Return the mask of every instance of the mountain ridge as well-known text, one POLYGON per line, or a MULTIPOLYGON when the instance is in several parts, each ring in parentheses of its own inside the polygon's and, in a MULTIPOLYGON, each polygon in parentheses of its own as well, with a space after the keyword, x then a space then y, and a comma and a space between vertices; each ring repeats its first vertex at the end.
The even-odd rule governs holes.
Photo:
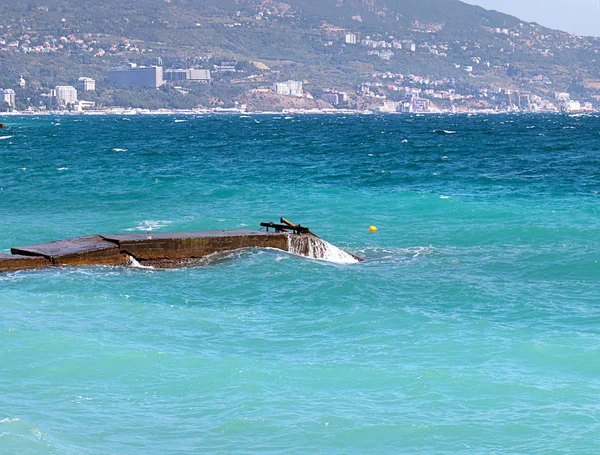
MULTIPOLYGON (((473 94, 483 87, 522 90, 545 96, 576 87, 583 100, 599 96, 600 78, 596 57, 600 50, 600 39, 579 37, 520 20, 513 16, 454 0, 156 0, 133 0, 126 5, 114 0, 32 0, 16 5, 0 4, 0 35, 6 43, 19 41, 17 46, 0 53, 4 71, 0 71, 0 87, 10 86, 21 73, 41 87, 73 82, 78 75, 90 75, 103 82, 109 67, 132 61, 143 65, 163 61, 167 67, 186 66, 211 67, 217 60, 260 61, 272 69, 270 76, 260 75, 266 85, 278 79, 293 78, 303 80, 322 89, 332 88, 354 90, 375 73, 416 74, 429 79, 452 80, 473 94), (345 41, 345 34, 355 34, 360 37, 360 43, 350 44, 345 41), (48 52, 25 51, 27 45, 48 48, 48 52), (540 76, 543 83, 530 82, 540 76)), ((241 81, 225 103, 230 103, 244 91, 261 86, 250 80, 241 81)), ((218 77, 214 86, 203 91, 218 92, 218 77)))

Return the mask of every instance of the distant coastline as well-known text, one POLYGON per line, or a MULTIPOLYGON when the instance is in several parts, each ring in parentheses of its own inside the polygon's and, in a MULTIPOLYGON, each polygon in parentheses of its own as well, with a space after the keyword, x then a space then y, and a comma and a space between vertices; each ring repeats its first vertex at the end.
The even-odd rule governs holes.
POLYGON ((232 108, 232 109, 217 108, 211 109, 140 109, 112 108, 108 109, 83 111, 50 110, 42 111, 13 111, 0 114, 0 117, 33 116, 91 116, 114 115, 411 115, 415 116, 446 115, 463 115, 523 114, 546 114, 589 115, 598 114, 598 110, 575 111, 571 112, 551 111, 525 111, 484 109, 480 110, 463 110, 454 112, 446 111, 415 112, 411 113, 397 112, 390 112, 374 110, 340 109, 288 109, 280 111, 251 111, 232 108))

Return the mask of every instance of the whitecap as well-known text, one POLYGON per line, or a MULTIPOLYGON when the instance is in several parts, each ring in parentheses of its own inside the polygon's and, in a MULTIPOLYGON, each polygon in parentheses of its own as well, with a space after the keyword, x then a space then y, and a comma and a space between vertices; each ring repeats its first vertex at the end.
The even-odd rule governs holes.
POLYGON ((113 148, 112 151, 115 152, 127 152, 127 149, 119 148, 113 148))
POLYGON ((1 420, 0 419, 0 423, 10 423, 17 422, 21 419, 17 418, 5 418, 1 420))
POLYGON ((167 220, 145 220, 138 223, 135 227, 127 228, 126 231, 150 231, 163 228, 173 223, 167 220))
POLYGON ((440 199, 449 199, 452 197, 450 196, 444 195, 440 195, 440 199))
POLYGON ((188 120, 178 119, 177 119, 173 121, 175 122, 173 123, 181 123, 188 122, 188 120))
POLYGON ((398 261, 405 262, 410 260, 419 258, 423 256, 427 257, 435 253, 435 251, 432 247, 416 246, 417 247, 395 248, 382 248, 378 247, 372 248, 365 248, 357 251, 358 254, 365 258, 365 263, 370 263, 384 261, 398 261))
POLYGON ((0 140, 4 140, 12 138, 14 136, 8 135, 4 136, 0 136, 0 140))
POLYGON ((56 169, 58 171, 65 171, 70 169, 67 167, 61 167, 56 169))

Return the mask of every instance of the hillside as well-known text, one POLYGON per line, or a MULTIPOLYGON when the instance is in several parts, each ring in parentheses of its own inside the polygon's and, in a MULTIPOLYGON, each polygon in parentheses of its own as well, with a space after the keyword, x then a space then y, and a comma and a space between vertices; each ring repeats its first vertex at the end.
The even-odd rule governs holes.
MULTIPOLYGON (((555 92, 571 91, 583 100, 591 100, 600 95, 600 74, 596 60, 600 47, 600 40, 575 36, 521 21, 514 17, 452 0, 242 0, 134 0, 127 2, 112 0, 31 0, 16 4, 0 3, 0 87, 12 87, 21 74, 30 82, 30 89, 42 90, 61 84, 72 84, 82 75, 94 77, 98 82, 100 103, 111 104, 120 93, 104 83, 108 67, 130 62, 145 64, 161 63, 166 67, 202 67, 211 69, 222 61, 233 61, 243 64, 235 75, 217 75, 211 87, 192 87, 186 90, 188 97, 179 101, 185 105, 230 104, 248 90, 291 78, 303 80, 308 90, 338 89, 354 93, 358 90, 388 96, 384 74, 412 77, 454 90, 459 87, 465 96, 479 96, 483 89, 487 98, 496 103, 494 92, 526 91, 535 96, 551 98, 555 92), (263 62, 270 70, 260 70, 249 61, 263 62), (357 39, 355 44, 346 40, 347 33, 354 33, 357 39)), ((35 91, 21 94, 35 99, 35 91)), ((157 103, 169 103, 170 96, 157 103)))

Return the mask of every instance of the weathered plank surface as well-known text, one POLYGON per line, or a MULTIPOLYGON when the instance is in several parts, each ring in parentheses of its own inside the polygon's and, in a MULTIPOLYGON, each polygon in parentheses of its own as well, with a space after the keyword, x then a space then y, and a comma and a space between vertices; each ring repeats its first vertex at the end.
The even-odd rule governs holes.
POLYGON ((40 256, 45 258, 50 261, 55 265, 83 265, 106 264, 122 264, 126 263, 126 256, 121 254, 118 246, 113 242, 108 241, 97 235, 94 235, 46 243, 14 248, 10 249, 13 254, 28 256, 40 256))
POLYGON ((215 230, 213 231, 201 231, 145 234, 130 234, 102 235, 104 239, 118 244, 120 251, 128 254, 140 261, 199 259, 211 254, 245 248, 275 248, 287 251, 287 234, 250 230, 215 230))
POLYGON ((51 265, 50 261, 44 257, 38 256, 25 256, 4 254, 0 253, 0 272, 5 272, 46 267, 51 265))

